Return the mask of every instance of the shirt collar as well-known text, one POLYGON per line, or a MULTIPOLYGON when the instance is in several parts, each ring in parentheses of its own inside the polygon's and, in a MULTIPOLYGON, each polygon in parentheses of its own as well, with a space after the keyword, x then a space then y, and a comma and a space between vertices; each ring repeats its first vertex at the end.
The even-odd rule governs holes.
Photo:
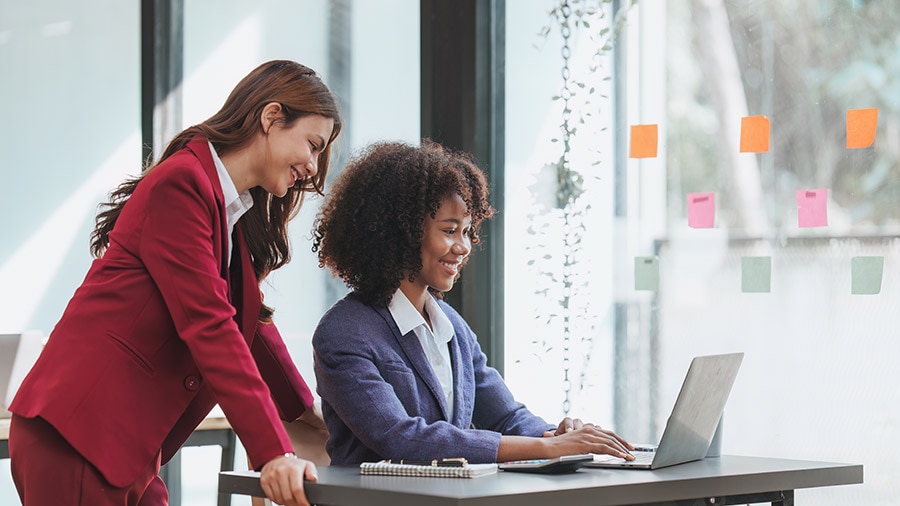
MULTIPOLYGON (((420 326, 427 326, 423 316, 419 313, 403 292, 398 288, 393 295, 388 305, 389 310, 403 336, 420 326)), ((431 320, 433 334, 436 342, 441 343, 447 343, 453 338, 454 331, 451 323, 434 298, 429 293, 425 303, 425 309, 431 320)))
POLYGON ((249 190, 238 194, 236 187, 211 142, 208 141, 209 148, 216 168, 218 177, 222 188, 225 205, 227 222, 230 230, 235 224, 253 205, 253 200, 249 190))

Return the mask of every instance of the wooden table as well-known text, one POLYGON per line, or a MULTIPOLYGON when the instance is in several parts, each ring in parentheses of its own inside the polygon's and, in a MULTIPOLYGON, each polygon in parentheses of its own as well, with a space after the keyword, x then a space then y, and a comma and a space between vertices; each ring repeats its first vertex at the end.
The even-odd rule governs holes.
MULTIPOLYGON (((794 506, 794 489, 863 483, 863 465, 738 456, 721 456, 651 471, 635 470, 582 469, 574 473, 559 475, 545 475, 504 472, 476 478, 427 478, 361 475, 357 467, 318 467, 318 482, 306 484, 307 497, 311 503, 339 506, 365 505, 370 506, 416 506, 424 504, 436 506, 534 506, 550 504, 566 505, 618 506, 622 505, 667 506, 733 505, 764 502, 782 506, 794 506)), ((220 472, 219 492, 260 496, 259 474, 251 471, 220 472)))

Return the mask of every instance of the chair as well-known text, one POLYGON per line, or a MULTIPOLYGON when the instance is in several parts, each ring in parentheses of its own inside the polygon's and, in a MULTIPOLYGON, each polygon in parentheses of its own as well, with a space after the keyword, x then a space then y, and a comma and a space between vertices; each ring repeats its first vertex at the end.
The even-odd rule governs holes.
MULTIPOLYGON (((311 409, 307 410, 299 419, 293 422, 286 422, 285 426, 296 454, 299 457, 312 462, 318 466, 326 466, 330 464, 330 459, 325 450, 325 443, 329 435, 322 419, 320 403, 317 399, 311 409)), ((267 499, 254 497, 250 500, 253 506, 271 506, 272 502, 267 499)))

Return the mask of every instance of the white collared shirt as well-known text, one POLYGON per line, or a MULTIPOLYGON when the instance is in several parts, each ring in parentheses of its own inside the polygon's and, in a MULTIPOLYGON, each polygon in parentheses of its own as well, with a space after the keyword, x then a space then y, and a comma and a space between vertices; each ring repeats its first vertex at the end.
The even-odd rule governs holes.
POLYGON ((426 298, 425 311, 430 317, 432 328, 428 326, 424 318, 417 310, 402 291, 398 288, 394 294, 388 306, 390 312, 402 335, 406 335, 410 330, 414 331, 443 391, 449 415, 452 417, 454 411, 453 376, 448 344, 454 335, 454 330, 452 324, 431 294, 426 298))
POLYGON ((208 140, 208 143, 213 160, 216 167, 219 180, 223 192, 228 230, 227 240, 228 248, 226 260, 229 267, 233 246, 231 238, 233 231, 235 225, 242 215, 246 213, 253 205, 253 201, 252 197, 248 191, 238 194, 235 184, 230 176, 212 144, 208 140))

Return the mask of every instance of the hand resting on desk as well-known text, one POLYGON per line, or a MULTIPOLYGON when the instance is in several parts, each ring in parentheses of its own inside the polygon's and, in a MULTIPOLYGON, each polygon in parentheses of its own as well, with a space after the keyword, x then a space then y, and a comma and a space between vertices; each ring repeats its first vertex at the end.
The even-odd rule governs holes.
POLYGON ((303 487, 304 480, 317 481, 317 469, 313 463, 295 456, 282 456, 271 460, 261 469, 260 484, 267 497, 276 504, 288 506, 309 506, 303 487))

